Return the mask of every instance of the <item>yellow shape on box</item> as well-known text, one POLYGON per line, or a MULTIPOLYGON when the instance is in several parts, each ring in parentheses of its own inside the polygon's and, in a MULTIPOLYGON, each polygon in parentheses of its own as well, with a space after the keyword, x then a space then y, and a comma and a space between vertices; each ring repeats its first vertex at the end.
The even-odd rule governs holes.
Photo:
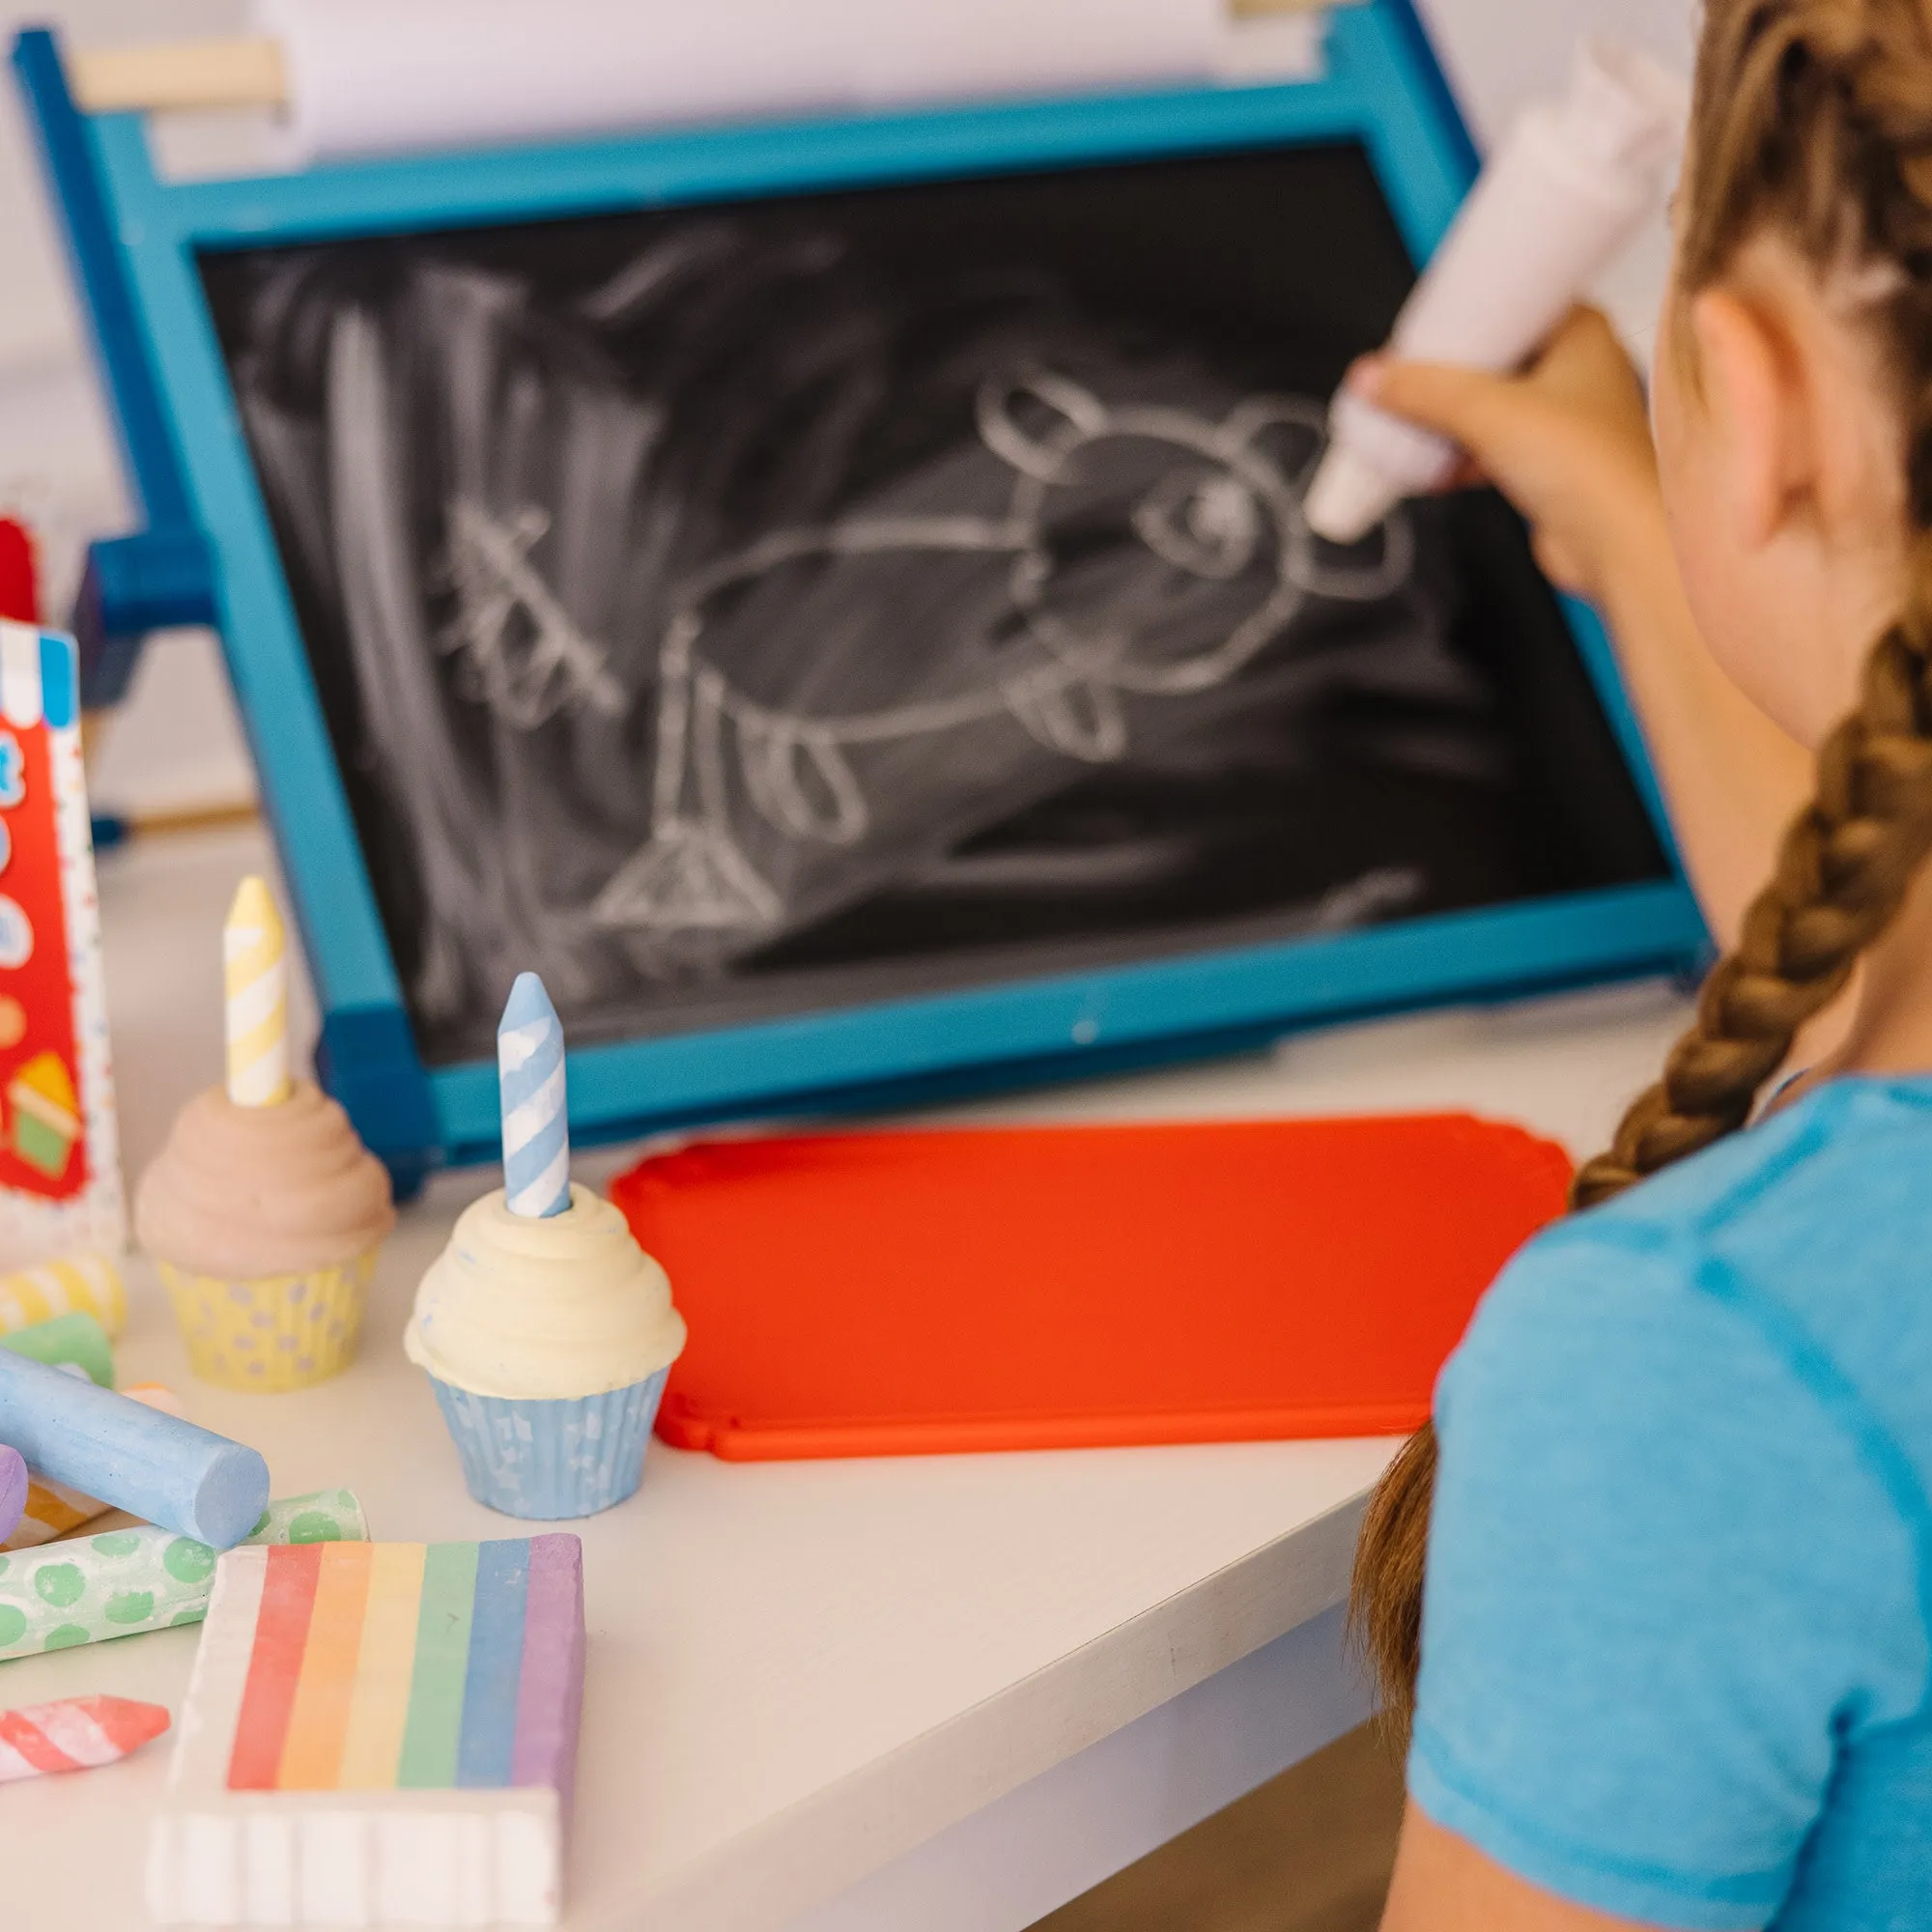
POLYGON ((33 1057, 16 1074, 7 1090, 13 1111, 12 1143, 14 1151, 36 1169, 57 1180, 65 1172, 73 1147, 81 1132, 76 1094, 70 1072, 57 1054, 49 1050, 33 1057))

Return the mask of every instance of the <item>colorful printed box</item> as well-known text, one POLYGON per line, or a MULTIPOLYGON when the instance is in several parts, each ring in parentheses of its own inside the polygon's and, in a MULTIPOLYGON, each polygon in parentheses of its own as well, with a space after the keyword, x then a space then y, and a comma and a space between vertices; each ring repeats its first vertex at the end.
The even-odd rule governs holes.
POLYGON ((540 1925, 554 1924, 583 1683, 582 1543, 571 1534, 434 1545, 342 1544, 238 1549, 222 1557, 147 1870, 150 1911, 165 1925, 540 1925))
POLYGON ((76 662, 71 639, 16 622, 0 622, 0 1268, 18 1267, 86 1249, 117 1254, 125 1245, 126 1225, 117 1146, 90 823, 80 753, 76 662))

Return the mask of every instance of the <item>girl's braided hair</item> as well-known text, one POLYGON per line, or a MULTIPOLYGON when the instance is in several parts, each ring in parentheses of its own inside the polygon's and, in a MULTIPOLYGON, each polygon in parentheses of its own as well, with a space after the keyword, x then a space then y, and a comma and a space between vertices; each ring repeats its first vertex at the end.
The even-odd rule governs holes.
MULTIPOLYGON (((1693 1025, 1670 1051, 1662 1079, 1632 1105, 1607 1151, 1581 1168, 1572 1190, 1572 1211, 1597 1205, 1744 1126, 1767 1079, 1786 1061, 1799 1029, 1845 988, 1860 955, 1892 919, 1932 838, 1932 0, 1707 0, 1687 165, 1691 200, 1678 248, 1677 286, 1689 294, 1714 284, 1752 237, 1772 232, 1796 247, 1824 282, 1853 274, 1878 291, 1866 305, 1870 327, 1902 399, 1910 554, 1902 611, 1870 652, 1858 704, 1820 749, 1816 796, 1786 832, 1772 879, 1747 911, 1739 942, 1706 980, 1693 1025)), ((1428 1426, 1399 1455, 1372 1498, 1356 1556, 1352 1610, 1393 1730, 1407 1732, 1420 1659, 1425 1551, 1437 1452, 1428 1426)))

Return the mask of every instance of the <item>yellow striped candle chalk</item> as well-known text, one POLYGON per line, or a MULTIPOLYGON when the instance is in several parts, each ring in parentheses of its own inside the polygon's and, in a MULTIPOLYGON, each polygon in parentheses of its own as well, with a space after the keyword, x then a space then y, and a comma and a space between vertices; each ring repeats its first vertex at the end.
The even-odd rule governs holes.
POLYGON ((227 1062, 227 1091, 233 1103, 246 1107, 272 1106, 287 1100, 293 1091, 288 1037, 286 938, 282 922, 265 881, 252 874, 239 886, 224 926, 227 1062))
POLYGON ((9 1333, 79 1311, 94 1315, 111 1339, 119 1336, 127 1321, 127 1299, 119 1271, 113 1261, 103 1254, 82 1254, 0 1276, 0 1333, 9 1333))

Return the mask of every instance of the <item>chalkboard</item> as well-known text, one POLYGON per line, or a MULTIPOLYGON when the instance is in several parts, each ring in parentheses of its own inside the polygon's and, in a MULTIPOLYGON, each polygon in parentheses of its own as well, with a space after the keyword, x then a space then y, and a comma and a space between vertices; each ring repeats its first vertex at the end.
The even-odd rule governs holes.
POLYGON ((1366 154, 1346 143, 778 197, 439 233, 204 252, 199 266, 421 1053, 433 1067, 485 1056, 514 973, 541 970, 576 1040, 630 1038, 1670 876, 1563 616, 1509 510, 1489 494, 1408 506, 1353 551, 1315 541, 1299 511, 1327 396, 1352 355, 1382 339, 1414 272, 1366 154))

